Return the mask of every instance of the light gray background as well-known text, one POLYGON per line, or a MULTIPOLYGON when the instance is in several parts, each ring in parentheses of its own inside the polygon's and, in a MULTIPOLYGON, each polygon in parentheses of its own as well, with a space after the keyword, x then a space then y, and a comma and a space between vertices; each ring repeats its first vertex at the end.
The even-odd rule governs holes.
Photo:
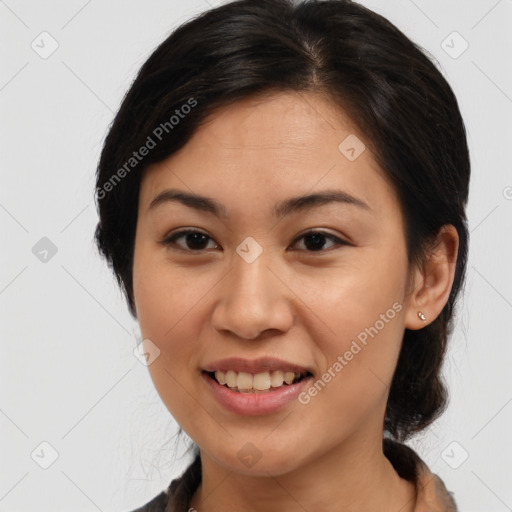
MULTIPOLYGON (((0 511, 128 511, 156 496, 185 466, 189 459, 176 457, 176 425, 155 391, 147 370, 133 354, 139 332, 110 273, 94 249, 92 238, 97 219, 93 197, 95 168, 106 131, 125 92, 142 63, 175 26, 217 2, 175 0, 123 1, 78 0, 44 1, 0 0, 0 222, 1 228, 0 275, 1 352, 0 419, 0 511), (43 262, 31 250, 45 236, 56 246, 58 252, 43 262), (39 53, 52 49, 45 30, 59 44, 55 52, 43 60, 39 53), (54 450, 59 456, 46 470, 40 466, 50 463, 54 450)), ((512 510, 512 399, 510 319, 512 315, 512 177, 510 116, 512 112, 512 1, 368 0, 360 2, 382 14, 432 54, 457 95, 467 128, 473 168, 468 212, 471 238, 466 290, 445 368, 451 395, 450 408, 430 430, 411 443, 442 478, 464 512, 512 510), (464 43, 455 30, 470 46, 456 58, 464 43)))

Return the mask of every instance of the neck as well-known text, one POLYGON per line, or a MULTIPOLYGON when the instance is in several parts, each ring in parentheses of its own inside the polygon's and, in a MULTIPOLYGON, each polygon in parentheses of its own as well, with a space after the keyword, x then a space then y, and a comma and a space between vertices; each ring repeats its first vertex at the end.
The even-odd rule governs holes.
POLYGON ((202 481, 190 503, 190 507, 200 512, 254 512, 264 510, 270 512, 291 512, 300 509, 318 512, 329 511, 343 507, 344 512, 359 512, 363 510, 371 510, 413 512, 416 496, 415 485, 400 478, 382 451, 382 442, 370 444, 368 440, 376 437, 360 435, 358 439, 350 440, 330 450, 320 457, 288 473, 275 476, 253 476, 235 473, 220 465, 206 454, 201 451, 202 481))

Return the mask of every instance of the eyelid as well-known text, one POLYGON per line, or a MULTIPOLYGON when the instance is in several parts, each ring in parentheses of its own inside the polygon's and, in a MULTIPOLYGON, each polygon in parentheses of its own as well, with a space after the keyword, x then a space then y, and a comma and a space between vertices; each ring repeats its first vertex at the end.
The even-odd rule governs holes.
MULTIPOLYGON (((204 253, 207 249, 200 249, 196 250, 188 249, 178 246, 175 242, 175 240, 189 234, 198 233, 203 235, 208 239, 214 242, 218 248, 219 245, 211 236, 199 229, 195 228, 184 229, 180 229, 165 236, 159 243, 165 247, 169 247, 173 250, 199 255, 204 253)), ((300 234, 296 237, 292 243, 292 246, 296 245, 298 241, 308 235, 321 235, 335 242, 335 246, 348 246, 352 245, 350 242, 331 233, 322 229, 311 228, 300 234)), ((311 251, 298 249, 298 252, 309 254, 323 254, 329 252, 331 248, 325 250, 311 251)))
POLYGON ((169 247, 173 250, 181 251, 189 253, 194 253, 199 254, 204 252, 204 249, 198 250, 194 250, 186 249, 176 245, 175 240, 188 234, 195 233, 202 234, 208 239, 214 241, 217 246, 219 245, 213 238, 206 233, 196 228, 184 229, 179 229, 178 231, 172 232, 166 235, 159 243, 165 247, 169 247))
POLYGON ((333 247, 327 249, 315 251, 299 250, 301 252, 311 255, 317 254, 321 255, 326 253, 337 246, 347 246, 352 245, 346 240, 340 237, 322 229, 311 228, 300 234, 296 237, 292 244, 292 246, 297 244, 299 240, 303 238, 308 235, 323 235, 326 239, 330 239, 336 243, 333 247))

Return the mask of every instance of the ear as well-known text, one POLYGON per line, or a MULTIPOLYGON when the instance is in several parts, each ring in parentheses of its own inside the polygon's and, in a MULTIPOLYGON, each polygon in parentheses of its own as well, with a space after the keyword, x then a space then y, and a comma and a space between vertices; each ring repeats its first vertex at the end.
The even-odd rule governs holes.
POLYGON ((422 268, 416 268, 413 275, 414 286, 407 302, 405 317, 405 327, 411 330, 421 329, 436 319, 441 312, 448 300, 454 279, 458 252, 459 240, 456 228, 449 223, 441 228, 427 256, 422 268), (418 316, 419 311, 423 313, 426 318, 425 322, 418 316))

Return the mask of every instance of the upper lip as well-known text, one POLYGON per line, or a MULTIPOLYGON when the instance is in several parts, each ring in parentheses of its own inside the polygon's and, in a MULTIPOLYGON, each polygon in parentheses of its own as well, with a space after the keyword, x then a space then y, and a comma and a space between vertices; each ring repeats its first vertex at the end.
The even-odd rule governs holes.
POLYGON ((202 369, 207 372, 224 371, 232 370, 239 372, 255 373, 280 370, 284 372, 291 371, 289 372, 304 373, 311 371, 300 365, 276 358, 267 357, 263 357, 252 360, 236 357, 214 361, 206 366, 202 369))

